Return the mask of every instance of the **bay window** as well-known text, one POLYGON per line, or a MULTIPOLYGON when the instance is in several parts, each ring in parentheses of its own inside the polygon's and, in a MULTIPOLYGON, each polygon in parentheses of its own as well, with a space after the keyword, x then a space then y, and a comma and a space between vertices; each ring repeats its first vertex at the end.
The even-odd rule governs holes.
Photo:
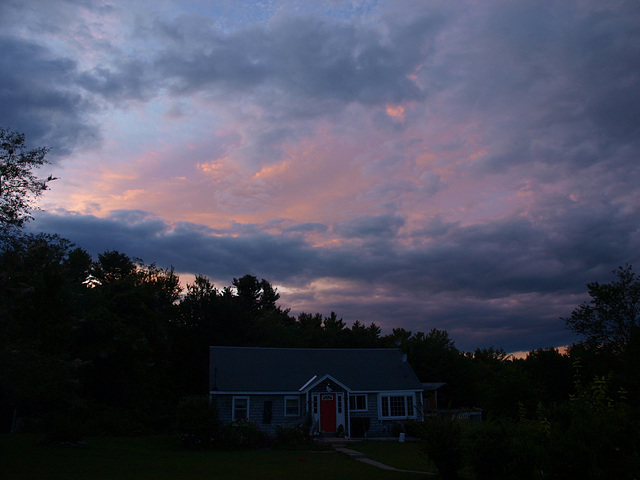
POLYGON ((381 394, 380 398, 381 418, 403 418, 414 417, 414 403, 415 399, 414 394, 407 394, 395 395, 381 394))

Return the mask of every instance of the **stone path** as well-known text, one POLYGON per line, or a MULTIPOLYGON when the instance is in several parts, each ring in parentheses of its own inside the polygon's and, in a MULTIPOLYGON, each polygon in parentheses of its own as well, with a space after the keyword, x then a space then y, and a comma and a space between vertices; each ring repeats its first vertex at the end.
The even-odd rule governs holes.
POLYGON ((347 448, 346 448, 344 444, 335 443, 331 443, 333 449, 338 452, 343 453, 356 460, 365 463, 372 465, 385 470, 389 470, 410 473, 422 474, 427 475, 436 475, 430 472, 418 471, 399 469, 376 461, 368 458, 363 453, 347 448))

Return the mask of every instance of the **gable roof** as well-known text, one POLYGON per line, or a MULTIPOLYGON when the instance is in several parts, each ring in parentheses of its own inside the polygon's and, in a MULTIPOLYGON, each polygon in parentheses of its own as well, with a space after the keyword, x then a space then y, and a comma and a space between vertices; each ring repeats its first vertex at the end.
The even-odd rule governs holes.
POLYGON ((422 386, 409 364, 403 360, 401 352, 396 349, 313 349, 291 348, 227 347, 210 347, 210 390, 229 392, 297 392, 314 381, 328 375, 353 391, 365 391, 422 390, 422 386))

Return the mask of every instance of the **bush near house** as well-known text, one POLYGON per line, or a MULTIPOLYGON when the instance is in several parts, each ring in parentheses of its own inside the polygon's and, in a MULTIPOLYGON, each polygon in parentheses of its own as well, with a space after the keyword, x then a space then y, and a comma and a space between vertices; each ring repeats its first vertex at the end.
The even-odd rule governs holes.
POLYGON ((199 448, 211 446, 220 441, 221 435, 221 426, 216 405, 205 396, 188 396, 181 400, 177 408, 175 428, 178 437, 183 445, 189 448, 199 448))
POLYGON ((441 478, 448 480, 454 480, 460 477, 458 473, 463 466, 463 445, 462 441, 464 422, 450 415, 439 415, 434 417, 428 418, 421 422, 412 424, 412 428, 417 436, 423 440, 424 447, 428 456, 434 464, 441 478))
POLYGON ((298 449, 304 449, 308 448, 311 442, 311 438, 309 434, 309 430, 303 423, 298 425, 292 426, 280 425, 276 426, 276 430, 274 442, 275 447, 298 449))
POLYGON ((351 436, 356 438, 360 438, 365 437, 370 428, 371 423, 371 419, 368 417, 355 417, 351 419, 351 436))
POLYGON ((624 392, 619 392, 617 401, 609 393, 606 380, 602 378, 596 378, 587 385, 578 384, 576 393, 569 402, 548 409, 549 422, 547 455, 544 459, 545 476, 552 478, 615 479, 630 478, 640 478, 640 414, 626 402, 624 392))
POLYGON ((256 423, 245 420, 236 420, 224 425, 222 429, 222 446, 225 448, 239 449, 246 448, 256 448, 264 446, 268 443, 268 437, 265 433, 261 431, 256 423))
POLYGON ((544 455, 547 436, 543 426, 538 422, 515 422, 505 419, 498 421, 487 421, 478 425, 471 426, 465 431, 464 440, 465 458, 475 474, 476 480, 525 480, 539 478, 541 460, 544 455))

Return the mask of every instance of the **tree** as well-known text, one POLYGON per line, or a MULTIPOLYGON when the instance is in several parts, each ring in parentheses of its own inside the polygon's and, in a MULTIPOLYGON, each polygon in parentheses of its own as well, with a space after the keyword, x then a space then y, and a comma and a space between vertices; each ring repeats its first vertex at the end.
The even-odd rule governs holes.
POLYGON ((350 330, 350 338, 349 340, 350 348, 375 348, 379 347, 381 343, 380 338, 381 328, 372 322, 369 327, 357 320, 353 324, 350 330))
POLYGON ((267 280, 258 281, 256 277, 251 275, 246 275, 238 279, 234 277, 233 284, 237 291, 237 297, 243 308, 245 308, 249 311, 254 310, 269 311, 278 310, 276 303, 280 296, 267 280))
POLYGON ((198 448, 211 446, 215 441, 219 440, 221 424, 216 403, 211 401, 207 396, 201 396, 191 395, 182 399, 178 405, 177 409, 175 429, 182 444, 189 448, 198 448))
POLYGON ((556 348, 549 348, 543 349, 541 348, 534 351, 530 351, 527 355, 522 365, 524 370, 534 384, 537 393, 537 397, 546 404, 563 401, 571 394, 573 372, 570 355, 562 354, 556 348))
POLYGON ((484 415, 488 417, 508 417, 515 419, 520 417, 522 407, 527 411, 534 411, 542 392, 534 384, 524 368, 524 361, 515 359, 501 348, 477 348, 472 356, 468 355, 472 359, 471 364, 474 380, 474 385, 479 403, 483 409, 484 415))
POLYGON ((77 309, 86 297, 87 289, 84 283, 88 275, 91 259, 87 252, 74 246, 70 241, 55 235, 38 234, 40 235, 26 235, 10 240, 0 254, 0 344, 11 345, 13 349, 36 345, 50 353, 60 353, 68 344, 70 331, 77 327, 78 319, 83 315, 77 309))
POLYGON ((100 429, 115 433, 127 433, 139 428, 157 427, 173 409, 177 400, 176 386, 180 372, 174 371, 172 349, 175 343, 171 337, 177 315, 177 302, 180 290, 178 277, 171 268, 163 270, 154 264, 146 265, 140 259, 132 259, 118 251, 106 251, 91 266, 90 288, 86 288, 89 298, 80 323, 73 333, 74 340, 73 357, 79 359, 79 376, 83 396, 92 407, 112 414, 102 415, 100 429))
POLYGON ((46 156, 50 149, 45 147, 28 150, 26 146, 24 134, 13 132, 0 126, 0 230, 5 230, 11 227, 20 227, 27 221, 31 219, 30 211, 35 207, 34 200, 42 194, 48 187, 48 183, 55 178, 51 176, 43 179, 36 176, 33 170, 38 168, 47 163, 46 156))
POLYGON ((434 328, 427 333, 419 332, 414 334, 410 331, 400 328, 395 328, 393 333, 382 338, 381 343, 391 348, 400 347, 401 351, 407 355, 407 359, 421 382, 444 382, 444 386, 438 390, 438 402, 440 407, 468 407, 476 404, 476 398, 472 391, 475 380, 471 375, 470 360, 466 357, 455 347, 455 343, 449 336, 447 331, 434 328))
MULTIPOLYGON (((454 342, 448 335, 447 331, 434 328, 426 334, 423 332, 418 332, 412 335, 401 344, 402 351, 407 354, 410 365, 411 364, 419 379, 424 382, 451 382, 451 375, 455 367, 455 358, 459 356, 459 353, 455 346, 454 342)), ((404 333, 394 329, 394 334, 399 334, 401 339, 404 333)))
POLYGON ((640 318, 640 281, 636 278, 631 266, 620 267, 613 272, 618 278, 607 285, 596 282, 587 285, 591 301, 583 303, 573 311, 570 317, 563 319, 569 329, 585 337, 585 344, 596 349, 605 348, 617 355, 623 354, 629 346, 637 342, 640 318))
POLYGON ((76 408, 81 402, 78 380, 77 356, 73 347, 75 334, 84 321, 80 306, 85 304, 87 289, 85 283, 91 262, 88 253, 76 247, 69 241, 54 235, 39 234, 10 237, 0 252, 0 428, 4 432, 13 416, 46 418, 50 420, 52 415, 76 408))
POLYGON ((585 370, 587 379, 595 375, 610 377, 614 386, 625 390, 631 402, 636 405, 640 402, 640 379, 637 374, 640 363, 640 283, 629 264, 614 271, 615 279, 606 285, 595 282, 587 285, 591 300, 582 304, 572 312, 571 316, 563 319, 568 328, 584 337, 583 341, 571 347, 570 354, 571 358, 579 359, 585 370))

